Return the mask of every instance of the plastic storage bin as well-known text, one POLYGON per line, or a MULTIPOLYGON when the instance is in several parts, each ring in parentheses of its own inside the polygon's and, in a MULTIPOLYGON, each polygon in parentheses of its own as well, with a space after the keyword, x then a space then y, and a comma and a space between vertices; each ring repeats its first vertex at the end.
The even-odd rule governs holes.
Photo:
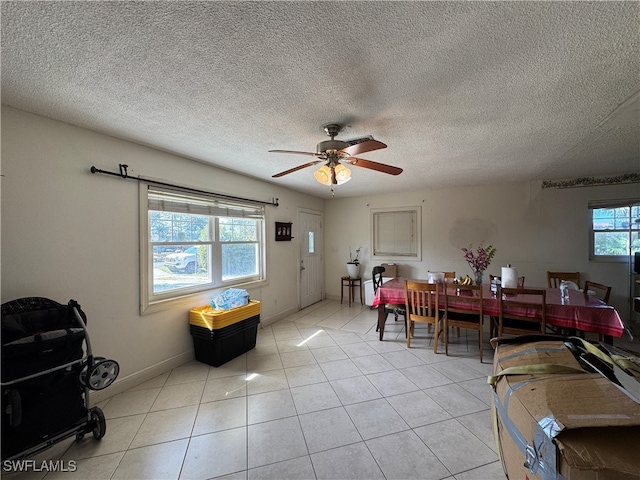
POLYGON ((252 300, 247 305, 223 311, 216 311, 209 306, 205 306, 192 309, 189 313, 189 318, 190 324, 209 329, 220 329, 229 325, 256 315, 260 315, 260 301, 252 300))
POLYGON ((190 311, 190 330, 193 338, 196 360, 217 367, 233 359, 254 348, 256 343, 258 326, 260 322, 260 306, 258 301, 251 301, 249 305, 222 312, 214 312, 209 306, 196 308, 190 311))

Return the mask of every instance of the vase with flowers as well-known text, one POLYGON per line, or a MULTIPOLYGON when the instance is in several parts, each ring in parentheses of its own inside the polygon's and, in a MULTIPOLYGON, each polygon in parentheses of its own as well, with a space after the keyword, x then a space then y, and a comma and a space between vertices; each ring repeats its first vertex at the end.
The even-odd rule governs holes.
POLYGON ((475 251, 471 247, 467 248, 461 248, 464 254, 464 258, 467 262, 473 271, 476 285, 481 285, 483 280, 483 274, 489 265, 497 250, 493 245, 490 245, 485 248, 482 241, 475 251))
POLYGON ((352 254, 351 247, 349 247, 349 262, 347 262, 347 270, 349 277, 354 278, 359 278, 359 254, 362 246, 355 250, 355 256, 352 254))

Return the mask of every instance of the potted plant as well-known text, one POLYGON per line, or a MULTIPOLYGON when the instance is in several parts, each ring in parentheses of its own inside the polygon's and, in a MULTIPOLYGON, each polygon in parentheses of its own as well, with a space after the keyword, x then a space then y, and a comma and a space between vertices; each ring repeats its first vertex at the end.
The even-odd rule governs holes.
POLYGON ((349 262, 347 262, 347 270, 349 277, 354 278, 359 278, 359 261, 358 257, 362 247, 355 250, 355 258, 353 255, 350 246, 349 249, 349 262))

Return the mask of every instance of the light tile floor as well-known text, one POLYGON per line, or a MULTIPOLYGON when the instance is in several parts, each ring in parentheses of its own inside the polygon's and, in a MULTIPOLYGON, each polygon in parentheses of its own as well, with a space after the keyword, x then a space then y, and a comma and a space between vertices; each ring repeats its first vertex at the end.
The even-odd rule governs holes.
POLYGON ((328 299, 258 331, 256 348, 217 368, 193 361, 100 403, 107 420, 107 434, 98 442, 90 435, 79 441, 67 440, 36 456, 36 461, 59 459, 76 462, 76 471, 13 473, 2 477, 24 480, 39 479, 235 479, 449 479, 466 480, 505 479, 491 430, 491 390, 485 380, 492 370, 492 351, 487 339, 484 346, 484 364, 479 361, 476 332, 462 331, 459 337, 453 333, 449 356, 433 353, 432 335, 418 327, 410 350, 406 348, 402 318, 397 324, 389 315, 384 339, 381 343, 375 330, 377 312, 357 304, 350 307, 328 299))

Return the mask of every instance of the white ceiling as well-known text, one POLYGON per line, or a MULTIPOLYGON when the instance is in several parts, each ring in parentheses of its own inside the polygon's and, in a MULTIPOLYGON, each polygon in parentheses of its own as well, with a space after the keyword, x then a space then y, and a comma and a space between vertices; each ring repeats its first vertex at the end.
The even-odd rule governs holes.
MULTIPOLYGON (((310 161, 312 157, 267 153, 271 149, 314 151, 318 142, 328 139, 321 127, 335 122, 347 125, 338 138, 344 140, 371 135, 389 147, 359 156, 405 169, 398 177, 352 166, 352 181, 335 188, 336 198, 370 193, 620 174, 640 171, 640 95, 639 2, 154 2, 2 2, 2 102, 17 108, 171 152, 322 197, 331 197, 330 189, 313 180, 314 166, 274 180, 272 175, 310 161)), ((135 167, 135 159, 113 158, 113 164, 97 167, 117 171, 118 162, 135 167)))

